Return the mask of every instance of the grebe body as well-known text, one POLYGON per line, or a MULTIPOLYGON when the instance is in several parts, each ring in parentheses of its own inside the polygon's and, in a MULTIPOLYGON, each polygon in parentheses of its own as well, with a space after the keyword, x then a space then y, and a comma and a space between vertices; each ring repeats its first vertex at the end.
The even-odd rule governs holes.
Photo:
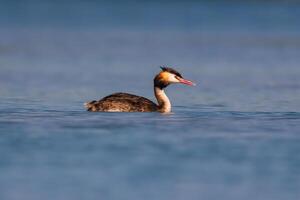
POLYGON ((146 98, 139 96, 131 94, 125 93, 115 93, 105 97, 98 101, 92 101, 85 104, 85 108, 86 107, 88 111, 97 112, 162 112, 164 113, 171 112, 171 104, 169 99, 165 93, 164 88, 173 83, 180 83, 192 86, 192 85, 196 85, 193 82, 182 78, 181 74, 175 70, 171 68, 167 67, 161 67, 162 71, 154 77, 154 93, 157 100, 158 104, 156 104, 150 100, 146 98))
POLYGON ((95 111, 106 112, 153 112, 158 111, 158 107, 155 103, 148 99, 143 97, 131 94, 125 93, 116 93, 109 95, 98 101, 93 101, 86 104, 88 111, 92 111, 97 112, 95 111))

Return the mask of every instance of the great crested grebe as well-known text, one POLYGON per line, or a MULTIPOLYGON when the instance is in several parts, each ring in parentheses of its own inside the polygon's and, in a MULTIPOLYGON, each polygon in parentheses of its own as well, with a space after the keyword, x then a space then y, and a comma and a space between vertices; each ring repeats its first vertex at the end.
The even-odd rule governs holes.
POLYGON ((163 90, 170 84, 175 83, 180 83, 192 86, 196 85, 191 81, 184 79, 180 73, 173 69, 168 67, 161 67, 161 72, 155 76, 154 81, 154 91, 156 99, 157 99, 158 105, 146 98, 126 93, 115 93, 105 97, 98 101, 92 101, 85 104, 85 108, 86 107, 88 111, 97 112, 159 112, 166 113, 171 112, 171 104, 169 99, 163 90))

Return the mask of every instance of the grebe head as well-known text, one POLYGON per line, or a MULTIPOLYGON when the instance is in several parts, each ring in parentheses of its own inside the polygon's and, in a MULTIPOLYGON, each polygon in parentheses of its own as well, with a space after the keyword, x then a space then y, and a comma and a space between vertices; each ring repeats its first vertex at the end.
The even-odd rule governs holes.
POLYGON ((168 67, 161 67, 162 71, 158 74, 155 76, 154 81, 154 85, 162 89, 166 87, 170 84, 175 83, 180 83, 185 84, 191 86, 195 86, 195 82, 194 84, 192 81, 184 79, 180 73, 173 69, 168 67))

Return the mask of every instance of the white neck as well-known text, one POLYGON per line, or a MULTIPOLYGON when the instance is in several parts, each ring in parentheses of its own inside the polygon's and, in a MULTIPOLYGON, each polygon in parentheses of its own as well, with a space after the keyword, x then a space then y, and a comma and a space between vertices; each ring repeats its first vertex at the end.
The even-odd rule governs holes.
POLYGON ((158 102, 159 107, 159 111, 162 112, 171 112, 171 104, 169 99, 165 93, 163 89, 161 89, 158 87, 154 87, 154 90, 155 96, 158 102))

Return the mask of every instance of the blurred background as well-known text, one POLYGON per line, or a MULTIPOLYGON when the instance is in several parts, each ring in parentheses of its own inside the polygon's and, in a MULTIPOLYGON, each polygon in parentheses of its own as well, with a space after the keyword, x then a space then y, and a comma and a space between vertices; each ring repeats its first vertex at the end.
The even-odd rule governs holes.
POLYGON ((128 199, 159 200, 173 199, 206 200, 225 199, 236 200, 300 200, 300 140, 300 2, 291 0, 245 1, 197 0, 174 1, 160 0, 146 1, 48 0, 6 1, 0 0, 0 200, 128 199), (160 71, 159 65, 171 66, 182 73, 184 77, 197 83, 197 87, 186 87, 182 85, 173 85, 165 89, 173 104, 173 114, 163 115, 157 113, 90 113, 85 111, 83 103, 90 100, 99 99, 114 92, 128 92, 154 99, 153 92, 153 76, 160 71))
POLYGON ((44 100, 49 102, 82 101, 97 99, 112 92, 123 91, 131 92, 152 98, 152 79, 159 70, 160 65, 172 66, 186 76, 199 84, 194 90, 178 88, 169 90, 168 94, 175 99, 174 104, 224 104, 233 109, 252 110, 277 110, 288 111, 300 109, 299 53, 300 47, 300 4, 296 1, 168 1, 95 1, 42 1, 31 0, 27 1, 1 1, 0 12, 0 96, 5 97, 15 97, 44 100))

